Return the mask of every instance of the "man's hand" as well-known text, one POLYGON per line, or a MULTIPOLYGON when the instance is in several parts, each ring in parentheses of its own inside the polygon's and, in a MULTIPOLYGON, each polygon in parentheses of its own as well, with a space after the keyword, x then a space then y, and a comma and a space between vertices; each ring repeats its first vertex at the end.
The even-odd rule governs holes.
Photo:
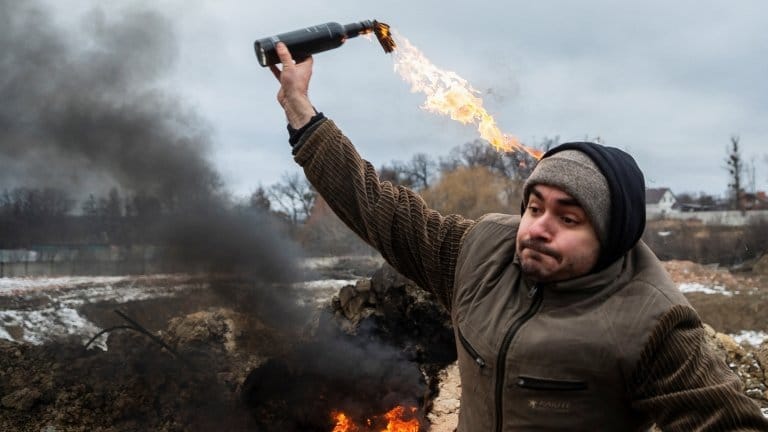
POLYGON ((270 65, 271 70, 280 83, 281 87, 277 96, 278 101, 285 111, 289 123, 293 128, 298 129, 305 125, 315 115, 315 111, 308 97, 308 87, 312 72, 313 58, 309 57, 298 63, 294 61, 289 51, 284 43, 279 42, 275 48, 282 65, 282 72, 276 65, 270 65))

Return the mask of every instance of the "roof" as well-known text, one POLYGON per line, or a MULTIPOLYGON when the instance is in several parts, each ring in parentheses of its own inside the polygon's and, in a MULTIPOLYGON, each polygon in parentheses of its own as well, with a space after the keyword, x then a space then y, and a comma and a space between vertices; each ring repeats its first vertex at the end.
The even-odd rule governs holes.
POLYGON ((646 204, 654 204, 658 203, 666 192, 671 190, 668 188, 646 188, 645 198, 646 204))

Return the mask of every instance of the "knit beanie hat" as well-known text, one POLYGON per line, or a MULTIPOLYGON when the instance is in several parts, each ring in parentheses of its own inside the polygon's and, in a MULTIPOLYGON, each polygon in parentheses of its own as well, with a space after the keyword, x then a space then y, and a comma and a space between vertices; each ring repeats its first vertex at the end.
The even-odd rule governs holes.
POLYGON ((566 192, 578 202, 584 210, 596 232, 601 245, 606 243, 610 212, 610 194, 607 181, 593 161, 585 154, 576 150, 565 150, 543 159, 536 166, 524 185, 524 195, 526 203, 533 185, 541 184, 553 186, 566 192))
POLYGON ((540 184, 551 185, 563 190, 579 202, 593 226, 602 247, 595 270, 603 269, 622 256, 638 242, 645 228, 645 187, 643 174, 631 156, 619 149, 588 142, 572 142, 560 145, 545 153, 524 185, 523 192, 523 212, 533 185, 540 184))

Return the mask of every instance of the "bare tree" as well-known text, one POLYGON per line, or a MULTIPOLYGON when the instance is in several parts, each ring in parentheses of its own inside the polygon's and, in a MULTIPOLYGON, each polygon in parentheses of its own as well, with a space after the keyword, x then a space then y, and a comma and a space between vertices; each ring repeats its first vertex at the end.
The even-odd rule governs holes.
POLYGON ((308 182, 304 177, 297 173, 289 174, 287 173, 282 176, 282 181, 271 186, 268 193, 270 202, 276 204, 277 207, 288 216, 294 225, 298 225, 300 221, 304 221, 310 214, 316 197, 316 193, 308 182))
POLYGON ((453 148, 447 158, 441 159, 441 171, 445 172, 452 171, 461 166, 470 168, 481 167, 489 168, 489 170, 504 174, 505 172, 505 165, 503 159, 503 153, 496 150, 484 140, 477 139, 475 140, 453 148))
POLYGON ((271 203, 266 191, 261 185, 251 195, 249 205, 251 208, 260 210, 265 211, 269 211, 271 207, 271 203))
POLYGON ((423 189, 428 188, 436 173, 437 167, 437 162, 428 155, 424 153, 416 153, 407 166, 407 175, 410 177, 413 187, 420 190, 423 189))
POLYGON ((392 161, 389 165, 385 165, 380 168, 379 173, 380 179, 387 181, 416 190, 422 190, 429 187, 437 172, 437 162, 425 153, 418 153, 413 156, 409 162, 405 163, 398 161, 392 161))
POLYGON ((98 214, 98 204, 96 199, 93 194, 89 194, 89 197, 82 203, 81 208, 83 215, 90 217, 96 217, 98 214))
POLYGON ((733 209, 741 209, 741 204, 742 184, 741 177, 743 169, 743 164, 739 148, 739 137, 734 134, 731 138, 731 148, 727 150, 726 169, 729 173, 730 177, 730 183, 728 184, 730 199, 731 197, 731 205, 733 209))
POLYGON ((119 218, 123 215, 121 198, 117 189, 115 187, 111 188, 107 197, 100 198, 98 204, 98 212, 100 216, 111 219, 115 219, 119 218))
MULTIPOLYGON (((452 148, 448 157, 440 159, 440 169, 442 173, 450 172, 462 166, 470 168, 481 166, 513 180, 525 180, 530 174, 536 163, 536 159, 522 151, 515 151, 501 152, 489 145, 486 141, 480 139, 452 148)), ((547 150, 559 142, 559 137, 546 138, 531 147, 547 150)))
POLYGON ((378 173, 380 180, 389 182, 396 185, 412 188, 411 179, 406 173, 407 171, 405 164, 400 161, 394 160, 388 164, 384 164, 379 168, 378 173))

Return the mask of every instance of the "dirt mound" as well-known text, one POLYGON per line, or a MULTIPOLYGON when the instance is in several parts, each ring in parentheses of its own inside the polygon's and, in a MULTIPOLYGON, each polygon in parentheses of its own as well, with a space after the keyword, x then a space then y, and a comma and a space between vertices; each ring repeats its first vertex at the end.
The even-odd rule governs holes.
POLYGON ((733 274, 726 268, 715 265, 703 265, 689 261, 675 260, 664 261, 663 265, 670 275, 673 281, 677 283, 697 283, 705 285, 718 285, 730 289, 736 289, 745 285, 755 286, 758 282, 756 278, 741 275, 737 276, 733 274))
POLYGON ((763 276, 768 277, 768 252, 754 262, 752 269, 752 271, 756 274, 763 276))
POLYGON ((170 352, 145 335, 135 331, 124 330, 111 332, 107 341, 108 351, 96 349, 86 350, 79 340, 51 343, 39 346, 0 341, 0 404, 0 430, 29 431, 122 431, 137 430, 174 431, 253 430, 253 423, 248 413, 239 402, 237 395, 238 385, 251 367, 259 362, 258 356, 244 357, 234 354, 237 316, 230 311, 218 310, 210 312, 201 312, 173 320, 163 338, 176 354, 170 352))
POLYGON ((759 403, 762 408, 768 408, 768 341, 764 342, 761 347, 755 348, 737 343, 731 336, 716 332, 711 326, 704 324, 710 345, 726 363, 740 378, 744 386, 745 393, 759 403))

